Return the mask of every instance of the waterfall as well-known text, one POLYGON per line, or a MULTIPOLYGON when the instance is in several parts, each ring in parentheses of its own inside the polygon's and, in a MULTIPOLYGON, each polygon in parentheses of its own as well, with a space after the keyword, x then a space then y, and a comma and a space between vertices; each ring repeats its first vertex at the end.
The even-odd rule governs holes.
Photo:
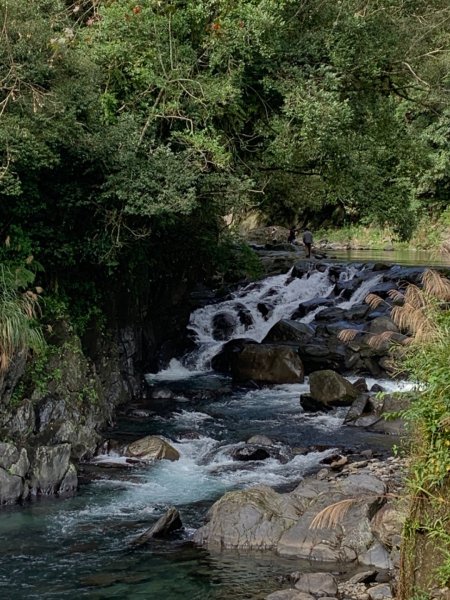
MULTIPOLYGON (((261 281, 250 283, 232 294, 227 300, 199 308, 192 313, 188 326, 197 345, 196 349, 183 358, 184 361, 172 360, 168 368, 158 374, 158 378, 165 379, 179 378, 206 372, 210 369, 211 360, 228 340, 244 337, 261 342, 273 326, 281 319, 289 319, 301 303, 317 298, 324 298, 332 296, 336 281, 330 278, 330 266, 323 271, 313 270, 300 277, 294 277, 291 269, 288 273, 269 277, 261 281), (217 325, 218 320, 226 324, 222 329, 217 325)), ((361 283, 355 290, 349 300, 335 298, 335 306, 346 309, 365 300, 366 295, 382 280, 382 274, 373 273, 373 275, 361 283)), ((342 269, 338 279, 341 283, 356 279, 365 267, 350 265, 342 269)), ((309 324, 324 307, 319 307, 311 311, 301 321, 309 324)))

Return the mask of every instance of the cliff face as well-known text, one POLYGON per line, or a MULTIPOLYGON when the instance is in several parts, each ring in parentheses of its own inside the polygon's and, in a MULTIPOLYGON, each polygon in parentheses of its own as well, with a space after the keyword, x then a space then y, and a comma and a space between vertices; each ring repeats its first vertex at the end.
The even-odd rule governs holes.
POLYGON ((101 431, 113 422, 116 407, 144 394, 143 374, 156 369, 181 349, 182 340, 190 310, 189 295, 190 283, 179 279, 155 286, 152 293, 145 298, 134 296, 113 299, 109 308, 108 326, 101 331, 92 328, 81 341, 67 321, 59 321, 53 324, 46 355, 27 361, 26 354, 17 355, 0 381, 0 504, 10 504, 46 495, 68 495, 77 489, 77 462, 88 459, 94 455, 102 439, 101 431))

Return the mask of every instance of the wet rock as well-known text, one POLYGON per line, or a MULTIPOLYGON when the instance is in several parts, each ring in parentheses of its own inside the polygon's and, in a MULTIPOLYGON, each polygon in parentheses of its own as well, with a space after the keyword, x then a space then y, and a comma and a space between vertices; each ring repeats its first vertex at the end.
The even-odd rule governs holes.
POLYGON ((13 504, 19 501, 24 492, 24 482, 22 477, 8 473, 4 468, 0 468, 0 504, 13 504))
POLYGON ((168 509, 166 513, 160 517, 156 523, 145 532, 134 540, 131 544, 133 546, 141 546, 147 543, 154 538, 163 538, 167 537, 173 532, 182 528, 182 523, 179 511, 173 506, 168 509))
POLYGON ((250 310, 246 306, 242 304, 238 303, 235 307, 237 311, 239 321, 245 328, 249 328, 254 324, 254 320, 250 310))
POLYGON ((265 460, 271 458, 279 461, 284 464, 291 458, 292 454, 285 449, 282 449, 274 445, 265 445, 247 444, 247 445, 231 449, 230 454, 233 460, 242 461, 265 460))
POLYGON ((261 343, 280 343, 285 342, 295 344, 302 344, 310 340, 314 336, 314 332, 313 328, 306 324, 297 322, 297 321, 284 319, 277 322, 270 330, 261 343))
POLYGON ((378 495, 382 495, 386 487, 377 477, 365 475, 353 475, 343 480, 323 481, 318 480, 301 483, 291 494, 301 504, 305 504, 305 510, 295 524, 283 533, 277 545, 277 552, 283 556, 293 556, 310 560, 337 563, 341 562, 346 563, 356 561, 359 554, 368 548, 374 539, 370 527, 370 516, 379 505, 378 495), (335 527, 327 528, 311 529, 311 523, 315 516, 326 507, 348 498, 354 499, 335 527))
POLYGON ((369 331, 374 334, 382 333, 386 331, 398 333, 399 329, 395 324, 390 317, 384 316, 379 316, 372 320, 369 325, 369 331))
POLYGON ((232 451, 231 455, 234 460, 241 461, 255 461, 268 459, 271 455, 267 448, 262 447, 254 445, 247 445, 243 447, 235 449, 232 451))
POLYGON ((255 444, 265 446, 273 446, 274 442, 268 437, 264 435, 259 434, 251 436, 247 441, 247 444, 255 444))
POLYGON ((252 345, 245 347, 240 353, 235 355, 232 362, 231 371, 234 380, 238 382, 244 382, 253 381, 261 383, 299 383, 303 382, 304 376, 303 365, 297 353, 291 348, 286 346, 252 345))
POLYGON ((240 353, 248 345, 253 345, 257 344, 254 339, 246 338, 238 338, 231 340, 225 344, 217 355, 212 358, 211 367, 216 371, 223 373, 228 373, 231 371, 232 363, 236 355, 240 353))
POLYGON ((335 596, 339 590, 336 581, 332 574, 321 572, 316 573, 304 573, 300 574, 299 578, 295 584, 295 588, 302 592, 316 596, 335 596))
POLYGON ((315 399, 309 394, 302 394, 300 397, 300 404, 305 412, 326 412, 332 410, 332 407, 322 402, 315 399))
POLYGON ((368 392, 368 388, 366 380, 364 378, 360 378, 353 382, 353 385, 358 391, 363 392, 368 392))
POLYGON ((372 268, 373 271, 375 272, 384 271, 388 271, 391 267, 392 266, 385 263, 382 263, 378 262, 380 263, 375 263, 372 268))
POLYGON ((60 444, 53 446, 39 446, 33 450, 30 470, 31 474, 30 481, 31 493, 33 496, 42 495, 51 495, 58 492, 67 475, 70 477, 66 481, 65 485, 69 486, 70 481, 74 482, 73 471, 70 463, 71 449, 70 444, 60 444))
POLYGON ((344 420, 344 423, 349 424, 358 420, 364 415, 371 414, 369 413, 373 410, 373 406, 371 402, 368 394, 362 394, 356 399, 355 399, 350 407, 344 420))
POLYGON ((326 308, 315 315, 315 321, 340 321, 345 320, 346 314, 346 310, 342 308, 336 307, 329 307, 331 308, 326 308))
POLYGON ((236 317, 232 313, 221 312, 214 315, 212 323, 213 327, 213 336, 215 340, 225 340, 229 339, 232 335, 237 325, 236 317))
POLYGON ((147 436, 129 444, 126 450, 126 455, 132 457, 139 458, 140 460, 149 461, 167 459, 165 460, 175 461, 180 458, 179 452, 163 439, 157 436, 147 436))
POLYGON ((375 384, 374 383, 370 389, 370 392, 375 393, 384 392, 385 390, 382 386, 376 383, 375 384))
POLYGON ((310 300, 300 303, 296 311, 292 314, 291 319, 301 319, 311 312, 319 308, 326 308, 333 307, 335 303, 334 299, 326 298, 315 298, 310 300))
POLYGON ((314 600, 314 597, 309 594, 304 593, 293 589, 288 589, 284 590, 281 590, 273 593, 266 597, 266 600, 314 600))
POLYGON ((184 432, 181 432, 177 434, 177 438, 180 440, 196 440, 200 439, 201 436, 199 432, 195 431, 188 431, 184 432))
POLYGON ((348 370, 347 361, 348 350, 346 346, 339 341, 336 337, 324 337, 316 336, 312 341, 298 347, 298 353, 301 359, 305 369, 305 373, 309 374, 317 370, 326 368, 338 371, 348 370))
POLYGON ((257 309, 260 313, 266 320, 272 315, 273 311, 274 308, 272 304, 268 303, 261 302, 257 304, 257 309))
POLYGON ((349 405, 358 397, 359 392, 352 384, 337 373, 331 370, 325 370, 321 371, 316 371, 310 374, 309 378, 310 386, 310 393, 313 398, 325 404, 335 406, 342 406, 349 405))
POLYGON ((248 489, 228 492, 212 506, 207 515, 208 523, 196 531, 193 540, 198 544, 204 545, 211 549, 218 548, 273 549, 284 531, 290 527, 297 519, 299 514, 295 504, 290 496, 279 494, 267 486, 261 485, 248 489))
POLYGON ((70 464, 68 469, 64 477, 59 486, 58 491, 58 495, 63 496, 71 495, 77 490, 78 486, 78 480, 77 471, 74 465, 70 464))

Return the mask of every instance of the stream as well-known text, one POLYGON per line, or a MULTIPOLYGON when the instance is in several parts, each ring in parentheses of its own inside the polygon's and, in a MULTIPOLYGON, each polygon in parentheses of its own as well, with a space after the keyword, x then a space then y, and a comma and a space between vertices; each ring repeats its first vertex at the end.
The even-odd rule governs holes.
MULTIPOLYGON (((2 599, 149 598, 218 600, 228 598, 261 600, 277 587, 277 578, 301 567, 298 560, 283 559, 269 554, 227 552, 216 554, 194 547, 190 541, 192 534, 202 523, 210 505, 227 491, 262 483, 287 491, 292 490, 302 477, 319 469, 321 460, 338 448, 357 453, 368 447, 383 456, 388 453, 396 438, 342 425, 347 408, 337 408, 327 414, 304 413, 299 404, 299 395, 309 390, 308 382, 255 389, 231 387, 229 378, 211 371, 210 360, 227 340, 244 336, 260 342, 276 322, 291 315, 300 302, 329 295, 333 286, 326 272, 314 271, 302 278, 293 278, 288 274, 273 276, 240 289, 224 300, 199 308, 192 315, 188 326, 197 348, 180 360, 173 360, 164 371, 146 376, 149 386, 171 390, 170 398, 140 404, 121 415, 107 436, 123 443, 151 434, 164 435, 181 454, 180 460, 130 468, 117 451, 102 455, 81 470, 86 476, 76 496, 65 500, 40 500, 21 508, 7 508, 0 513, 0 595, 2 599), (263 434, 275 440, 282 455, 285 448, 316 447, 309 454, 287 453, 283 461, 272 458, 260 461, 236 462, 231 455, 232 450, 240 447, 253 434, 263 434), (184 531, 167 541, 158 541, 138 549, 131 549, 129 544, 172 505, 180 509, 184 531), (216 334, 213 317, 219 313, 228 315, 229 330, 226 336, 216 334), (259 307, 263 303, 270 304, 270 311, 264 317, 259 307)), ((373 272, 356 289, 350 299, 339 301, 338 306, 348 308, 361 301, 382 276, 373 272)), ((387 391, 407 387, 404 382, 366 378, 369 387, 377 381, 387 391)), ((339 277, 344 282, 361 273, 361 265, 349 264, 339 277)), ((320 309, 315 309, 301 320, 310 323, 320 309)))

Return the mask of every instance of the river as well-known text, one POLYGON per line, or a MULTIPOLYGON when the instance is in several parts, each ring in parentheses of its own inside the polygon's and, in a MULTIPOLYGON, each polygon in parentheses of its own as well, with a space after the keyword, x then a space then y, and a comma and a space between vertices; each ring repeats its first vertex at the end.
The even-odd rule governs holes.
MULTIPOLYGON (((303 279, 277 275, 247 286, 220 303, 202 307, 192 314, 189 327, 198 347, 181 361, 173 361, 163 372, 147 375, 149 385, 172 390, 172 399, 138 405, 119 417, 115 426, 107 435, 123 443, 151 433, 166 436, 181 454, 180 461, 163 461, 144 467, 130 468, 117 466, 124 458, 114 453, 98 457, 95 463, 85 468, 86 480, 75 497, 64 500, 41 500, 21 508, 8 508, 0 513, 1 556, 0 569, 0 593, 2 599, 150 598, 219 600, 231 597, 261 599, 277 588, 277 577, 299 569, 298 561, 285 560, 269 554, 241 553, 213 554, 194 547, 190 541, 193 531, 201 525, 210 505, 226 491, 264 482, 278 489, 289 490, 305 475, 318 469, 321 461, 337 447, 354 453, 368 447, 382 454, 388 452, 394 440, 386 436, 344 426, 345 408, 336 409, 327 414, 304 413, 299 404, 299 395, 308 390, 308 383, 250 389, 236 388, 229 392, 231 381, 210 371, 210 361, 224 342, 214 336, 213 317, 219 312, 229 312, 235 327, 227 339, 244 335, 260 341, 275 322, 290 315, 299 302, 326 295, 332 286, 325 272, 315 271, 303 279), (254 434, 264 434, 276 440, 282 454, 285 447, 317 446, 317 450, 306 454, 286 454, 286 460, 235 462, 230 453, 254 434), (180 509, 184 531, 170 541, 159 541, 138 549, 131 549, 130 543, 172 505, 180 509), (264 319, 257 306, 268 298, 273 311, 264 319), (252 315, 251 322, 238 319, 244 308, 252 315), (209 392, 192 399, 192 390, 209 392)), ((363 282, 349 299, 340 303, 345 309, 362 300, 379 275, 374 274, 369 283, 363 282)), ((361 267, 350 264, 340 277, 351 280, 361 267)), ((405 384, 386 380, 379 382, 387 390, 400 388, 405 384)), ((315 317, 311 314, 304 317, 307 322, 315 317)))

